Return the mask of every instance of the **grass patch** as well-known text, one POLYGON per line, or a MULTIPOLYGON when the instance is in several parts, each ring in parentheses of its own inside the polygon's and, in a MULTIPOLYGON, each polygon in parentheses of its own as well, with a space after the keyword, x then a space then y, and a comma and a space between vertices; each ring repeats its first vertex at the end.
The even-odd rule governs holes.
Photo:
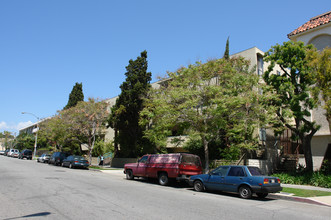
POLYGON ((118 170, 120 169, 112 168, 106 168, 98 166, 97 166, 91 165, 93 166, 89 166, 89 169, 106 170, 118 170))
POLYGON ((292 193, 296 196, 301 197, 310 197, 327 196, 331 196, 331 192, 328 192, 316 190, 308 190, 292 188, 283 187, 283 188, 282 192, 291 193, 292 193))

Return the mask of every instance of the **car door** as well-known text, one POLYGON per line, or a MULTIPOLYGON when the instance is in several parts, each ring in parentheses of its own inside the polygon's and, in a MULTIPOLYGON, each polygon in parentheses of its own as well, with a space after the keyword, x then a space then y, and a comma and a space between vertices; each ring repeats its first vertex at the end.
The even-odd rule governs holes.
POLYGON ((140 176, 145 176, 146 172, 147 164, 148 166, 147 160, 148 162, 148 156, 143 156, 142 158, 138 160, 137 166, 136 173, 135 175, 140 176))
POLYGON ((73 160, 73 156, 69 156, 63 160, 64 167, 65 166, 69 166, 69 165, 73 160))
POLYGON ((237 192, 239 185, 244 182, 247 182, 248 177, 243 167, 237 166, 231 166, 227 175, 225 178, 225 184, 227 189, 227 191, 236 192, 237 192))
POLYGON ((226 191, 225 178, 229 168, 228 166, 220 166, 211 172, 207 181, 205 184, 206 187, 211 190, 215 190, 226 191))

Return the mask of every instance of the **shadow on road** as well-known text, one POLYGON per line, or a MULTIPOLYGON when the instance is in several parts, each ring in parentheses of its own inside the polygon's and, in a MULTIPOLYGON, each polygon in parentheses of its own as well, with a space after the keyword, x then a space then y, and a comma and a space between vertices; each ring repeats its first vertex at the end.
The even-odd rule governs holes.
POLYGON ((39 212, 41 213, 37 213, 23 216, 17 217, 3 219, 6 220, 10 220, 15 219, 26 218, 39 217, 46 216, 52 214, 49 212, 39 212))

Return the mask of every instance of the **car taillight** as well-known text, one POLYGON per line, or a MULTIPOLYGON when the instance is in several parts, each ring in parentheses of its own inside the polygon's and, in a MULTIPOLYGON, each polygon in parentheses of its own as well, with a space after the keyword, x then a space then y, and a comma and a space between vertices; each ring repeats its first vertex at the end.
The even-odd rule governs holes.
POLYGON ((80 161, 74 161, 74 163, 78 163, 80 161))
POLYGON ((278 177, 277 179, 278 183, 281 183, 280 179, 278 177))
POLYGON ((270 181, 266 178, 265 177, 263 184, 268 184, 269 182, 270 181))

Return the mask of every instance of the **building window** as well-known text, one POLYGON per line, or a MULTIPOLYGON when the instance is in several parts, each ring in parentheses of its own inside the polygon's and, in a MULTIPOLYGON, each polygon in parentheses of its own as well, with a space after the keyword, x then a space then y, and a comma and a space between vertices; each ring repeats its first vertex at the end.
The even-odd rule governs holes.
POLYGON ((258 76, 262 77, 261 76, 263 75, 263 56, 261 54, 257 54, 257 70, 258 76))
POLYGON ((260 128, 259 135, 260 140, 262 141, 266 141, 266 129, 264 128, 260 128))

